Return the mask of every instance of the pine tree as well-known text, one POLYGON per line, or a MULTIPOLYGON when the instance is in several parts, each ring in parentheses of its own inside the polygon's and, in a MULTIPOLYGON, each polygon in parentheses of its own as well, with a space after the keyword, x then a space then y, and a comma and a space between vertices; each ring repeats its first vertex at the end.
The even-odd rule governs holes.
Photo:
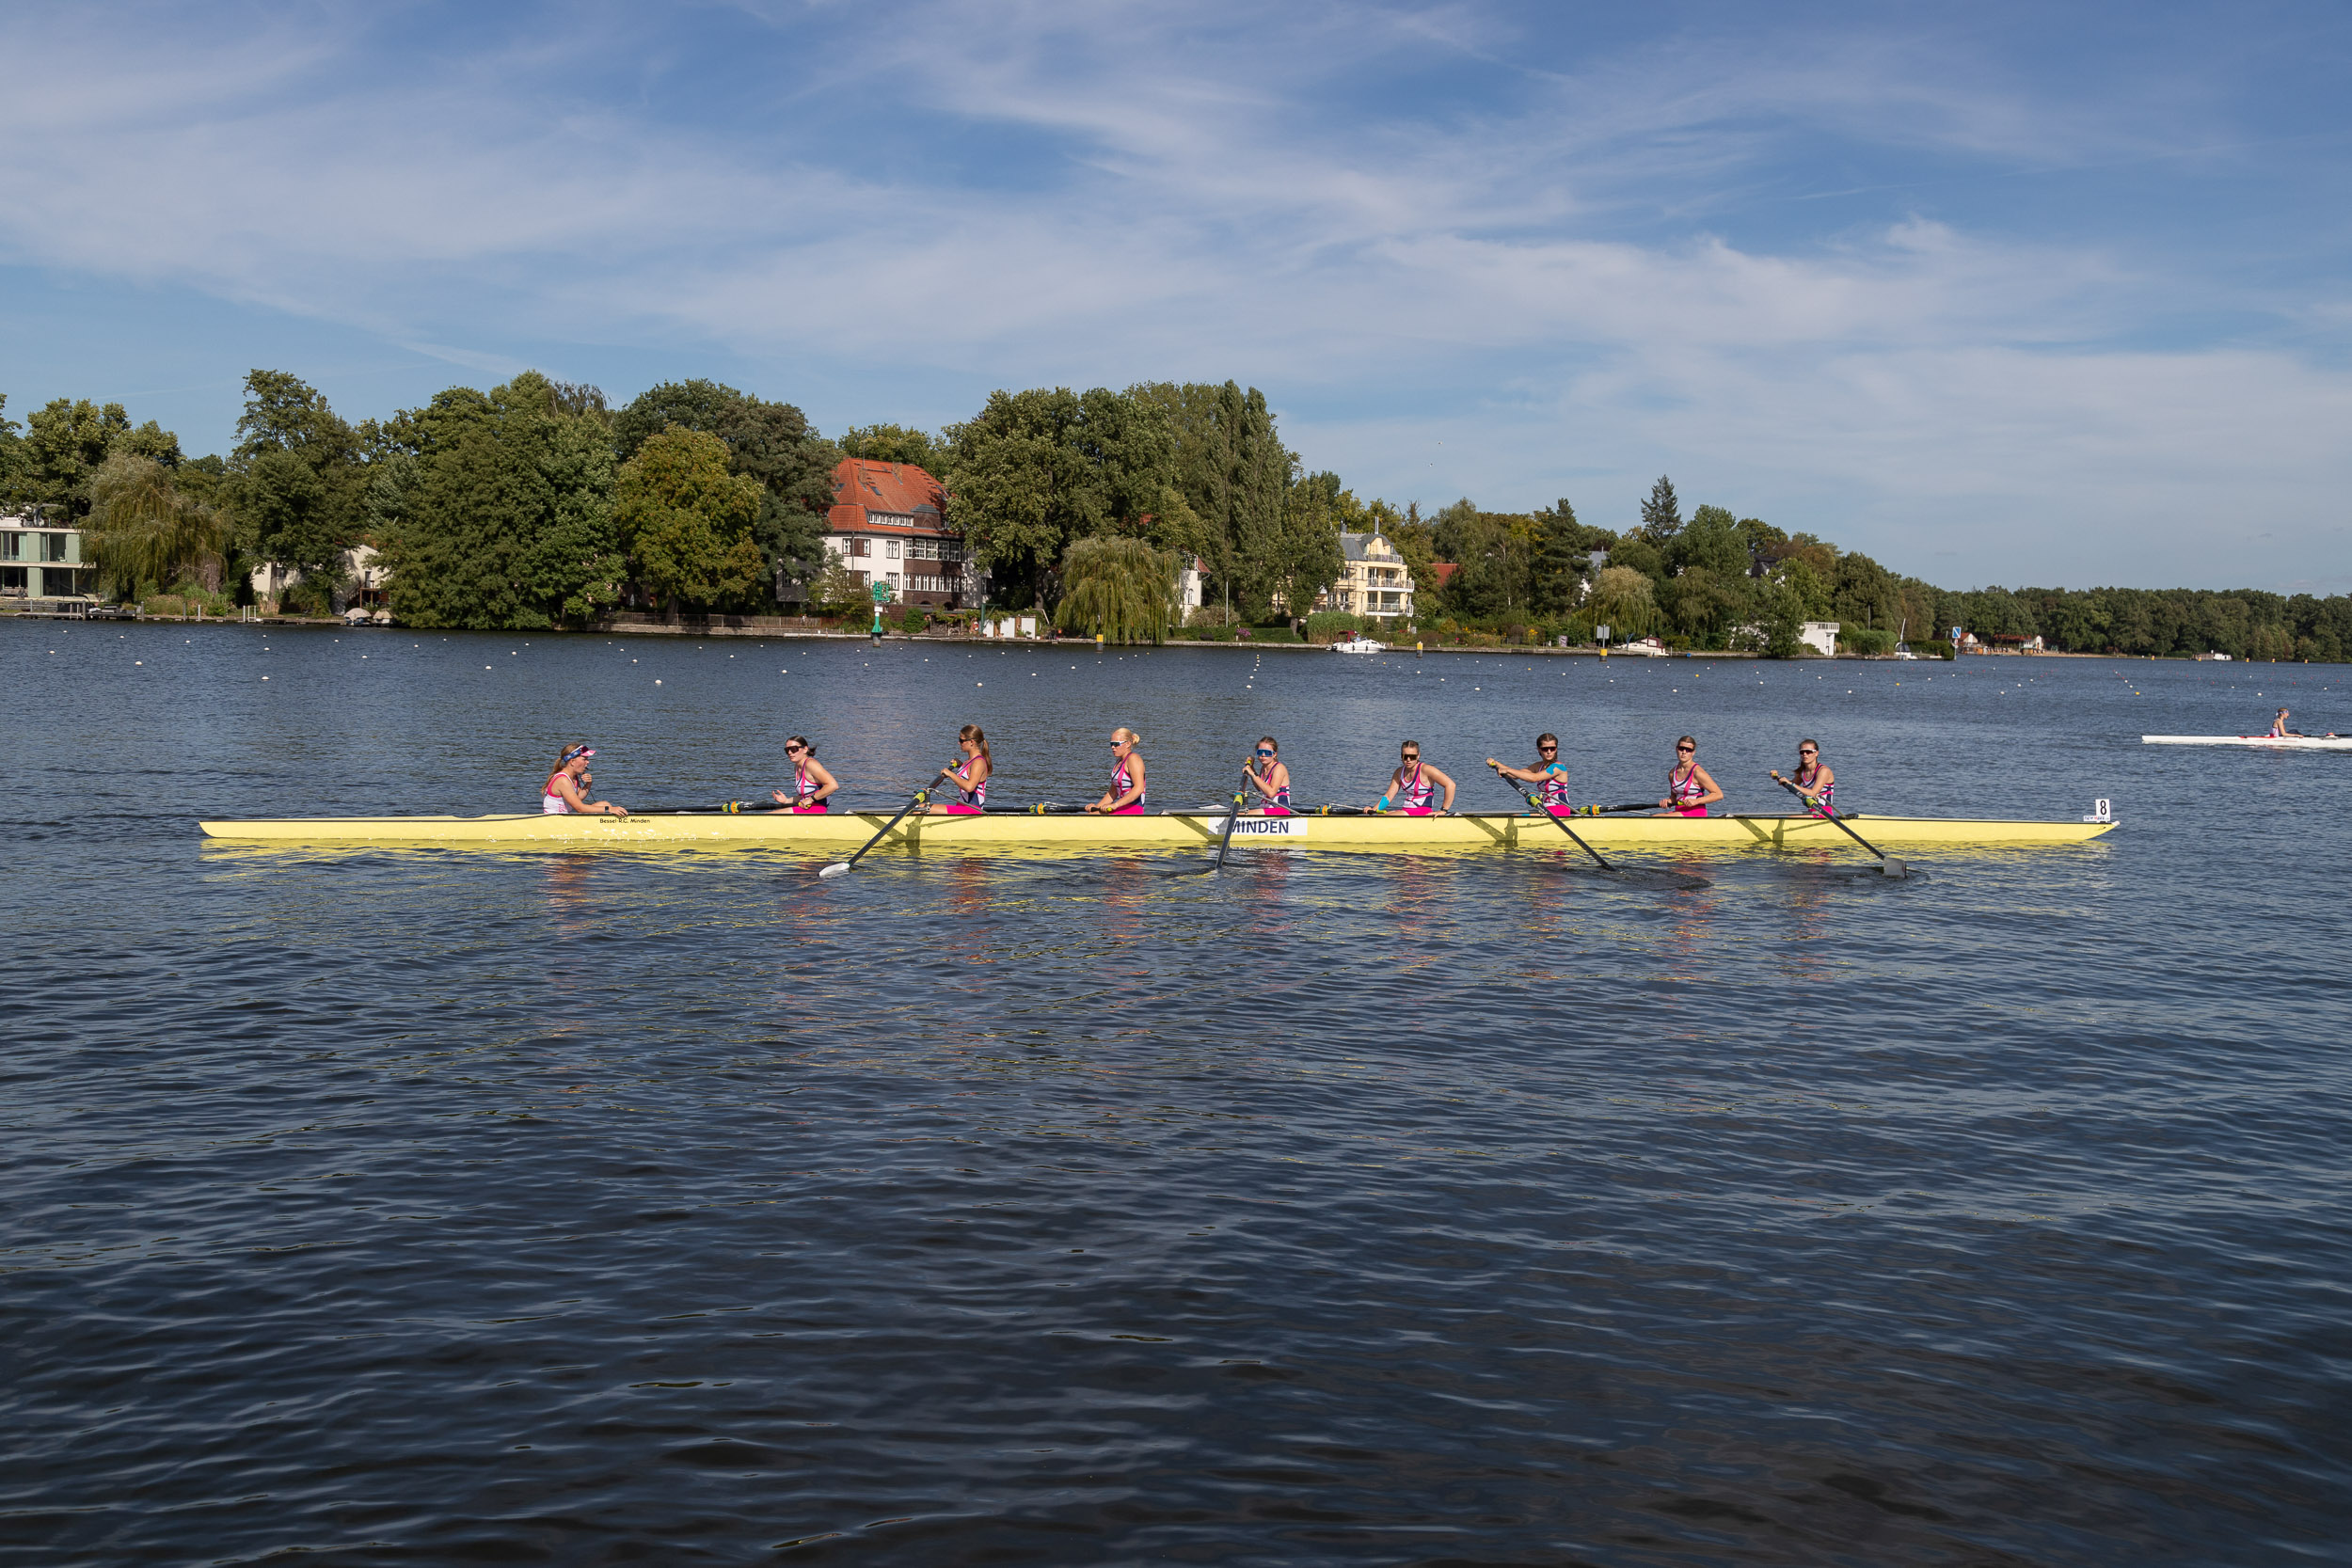
POLYGON ((1642 531, 1652 542, 1662 546, 1678 534, 1683 526, 1677 495, 1669 478, 1662 474, 1655 483, 1649 496, 1641 505, 1642 531))
POLYGON ((1547 617, 1561 615, 1573 607, 1579 595, 1579 585, 1589 559, 1584 528, 1579 523, 1569 501, 1563 497, 1551 507, 1537 510, 1534 515, 1537 527, 1537 551, 1532 574, 1532 602, 1536 614, 1547 617))

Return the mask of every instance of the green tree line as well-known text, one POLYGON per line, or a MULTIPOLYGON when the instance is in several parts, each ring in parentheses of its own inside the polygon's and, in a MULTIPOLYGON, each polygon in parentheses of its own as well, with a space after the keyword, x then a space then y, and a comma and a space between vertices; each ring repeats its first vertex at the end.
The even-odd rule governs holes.
POLYGON ((834 467, 844 455, 921 465, 947 487, 948 514, 1001 610, 1042 610, 1075 629, 1164 636, 1180 569, 1198 560, 1206 577, 1206 618, 1263 625, 1305 614, 1342 570, 1341 531, 1384 531, 1413 571, 1422 626, 1447 621, 1487 634, 1656 635, 1679 647, 1792 653, 1804 622, 1836 622, 1848 645, 1871 652, 1904 638, 1926 648, 1960 626, 1980 637, 2038 635, 2060 651, 2169 656, 2216 650, 2251 658, 2352 659, 2352 598, 2243 590, 1942 589, 1817 537, 1706 503, 1686 514, 1669 478, 1658 480, 1623 532, 1581 523, 1568 499, 1525 513, 1486 511, 1466 498, 1433 513, 1357 497, 1334 472, 1311 472, 1284 443, 1263 392, 1230 382, 995 391, 971 419, 935 433, 882 422, 823 438, 796 408, 703 379, 661 383, 617 409, 596 389, 527 372, 487 391, 453 387, 421 407, 352 424, 293 373, 254 370, 230 452, 189 460, 175 435, 114 404, 59 398, 14 421, 0 396, 0 499, 81 526, 105 587, 127 595, 180 588, 236 592, 254 564, 273 562, 303 575, 292 607, 324 609, 346 549, 374 546, 395 615, 416 626, 518 629, 585 625, 628 599, 680 613, 768 610, 778 596, 841 609, 863 592, 847 571, 828 572, 820 541, 834 467))

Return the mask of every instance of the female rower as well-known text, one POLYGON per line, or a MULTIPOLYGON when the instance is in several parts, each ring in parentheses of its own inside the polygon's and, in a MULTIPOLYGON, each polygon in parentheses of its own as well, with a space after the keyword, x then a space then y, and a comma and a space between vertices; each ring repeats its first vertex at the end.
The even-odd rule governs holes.
POLYGON ((2278 710, 2273 725, 2269 733, 2272 737, 2285 737, 2296 734, 2288 728, 2290 709, 2282 707, 2278 710))
POLYGON ((1420 743, 1408 740, 1400 744, 1400 765, 1393 773, 1388 787, 1374 808, 1378 812, 1393 812, 1404 815, 1450 815, 1456 792, 1455 783, 1433 766, 1426 767, 1422 763, 1420 743), (1443 805, 1433 812, 1431 800, 1435 788, 1443 789, 1443 805))
MULTIPOLYGON (((1809 738, 1800 741, 1799 765, 1793 776, 1788 780, 1803 799, 1809 816, 1835 816, 1834 794, 1836 785, 1835 771, 1820 761, 1817 742, 1809 738)), ((1777 780, 1782 777, 1775 769, 1772 775, 1777 780)))
POLYGON ((836 780, 816 758, 813 745, 800 735, 787 738, 784 751, 792 759, 795 770, 795 790, 790 796, 780 790, 771 792, 772 800, 799 814, 821 814, 829 811, 828 800, 839 787, 836 780))
POLYGON ((583 814, 627 816, 627 808, 614 803, 589 800, 582 788, 588 774, 588 759, 596 754, 594 748, 581 744, 565 749, 561 755, 557 766, 543 787, 543 815, 583 814))
POLYGON ((1089 813, 1108 815, 1139 815, 1145 812, 1146 785, 1144 758, 1135 750, 1141 737, 1122 725, 1111 734, 1114 768, 1109 786, 1100 800, 1087 808, 1089 813))
POLYGON ((963 759, 941 769, 943 775, 953 782, 958 796, 954 801, 934 803, 926 808, 927 813, 945 815, 977 815, 984 811, 989 782, 993 774, 993 761, 985 736, 980 726, 965 723, 959 732, 958 742, 963 759))
POLYGON ((1262 798, 1260 804, 1264 816, 1287 816, 1291 814, 1291 779, 1286 767, 1279 760, 1279 745, 1273 736, 1265 736, 1258 740, 1253 759, 1245 765, 1249 783, 1262 798))
POLYGON ((1669 775, 1669 796, 1658 802, 1659 806, 1683 816, 1707 816, 1708 805, 1724 798, 1722 790, 1695 759, 1696 741, 1687 735, 1678 739, 1676 747, 1677 762, 1669 775))
POLYGON ((1486 759, 1487 765, 1502 776, 1542 786, 1537 797, 1540 805, 1554 816, 1571 814, 1567 770, 1558 759, 1559 742, 1554 735, 1547 733, 1538 736, 1536 742, 1538 761, 1529 768, 1523 769, 1502 764, 1495 758, 1486 759))

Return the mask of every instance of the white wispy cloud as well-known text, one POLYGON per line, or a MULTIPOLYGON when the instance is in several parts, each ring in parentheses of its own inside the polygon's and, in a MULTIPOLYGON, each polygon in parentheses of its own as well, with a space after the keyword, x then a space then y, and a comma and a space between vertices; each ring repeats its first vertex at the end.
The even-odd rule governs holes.
MULTIPOLYGON (((439 47, 429 12, 309 11, 234 32, 59 11, 0 21, 0 46, 34 86, 0 178, 0 254, 78 276, 182 284, 272 311, 356 326, 459 365, 502 374, 519 342, 700 346, 871 384, 864 417, 953 417, 989 386, 1232 375, 1268 388, 1308 457, 1374 492, 1515 507, 1589 490, 1597 521, 1666 467, 1730 503, 1863 546, 1922 572, 2200 580, 2238 571, 2352 576, 2341 525, 2351 464, 2336 442, 2352 381, 2322 357, 2222 337, 2151 351, 2137 340, 2216 300, 2215 285, 2137 247, 1997 230, 1915 209, 1824 230, 1783 215, 1753 233, 1759 189, 1789 210, 1840 161, 1793 158, 1797 142, 2015 170, 2149 155, 2221 135, 2223 111, 2159 78, 2071 95, 2041 89, 1955 36, 1840 30, 1649 36, 1578 54, 1538 44, 1530 16, 1486 6, 1247 9, 940 4, 871 17, 838 7, 760 6, 733 14, 563 8, 518 20, 490 44, 439 47), (777 72, 775 91, 688 113, 705 78, 745 89, 691 39, 716 15, 777 72), (2305 517, 2261 551, 2217 560, 2211 533, 2240 510, 2305 517)), ((2236 309, 2340 322, 2341 290, 2287 300, 2275 289, 2223 297, 2236 309)))

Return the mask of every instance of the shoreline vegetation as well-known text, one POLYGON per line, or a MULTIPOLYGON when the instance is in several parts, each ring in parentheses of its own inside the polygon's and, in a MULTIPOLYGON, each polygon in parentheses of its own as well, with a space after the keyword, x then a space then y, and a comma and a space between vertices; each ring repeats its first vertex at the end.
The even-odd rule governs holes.
POLYGON ((598 388, 526 372, 487 391, 453 387, 421 407, 352 424, 293 373, 254 370, 230 452, 191 459, 153 420, 134 426, 122 404, 57 399, 14 421, 0 394, 0 507, 80 529, 102 592, 163 614, 326 616, 353 599, 381 606, 412 629, 649 631, 615 623, 633 614, 713 636, 712 618, 806 615, 864 633, 877 613, 865 586, 821 546, 835 465, 849 457, 918 465, 948 492, 946 519, 992 586, 984 610, 881 609, 890 632, 969 630, 980 615, 1033 614, 1041 627, 1117 642, 1326 643, 1359 632, 1432 649, 1585 650, 1604 624, 1617 642, 1651 636, 1675 652, 1798 657, 1805 624, 1835 623, 1840 654, 1952 657, 1952 627, 1988 643, 2040 638, 2047 654, 2335 661, 2352 660, 2352 597, 2210 590, 1940 588, 1818 537, 1704 503, 1686 515, 1670 480, 1661 476, 1623 532, 1581 524, 1566 498, 1530 512, 1487 512, 1467 498, 1431 513, 1358 495, 1284 448, 1263 393, 1232 383, 995 391, 971 420, 935 432, 882 423, 823 437, 796 408, 703 379, 660 384, 616 408, 598 388), (1406 624, 1311 608, 1342 572, 1341 534, 1379 531, 1398 548, 1419 606, 1406 624), (1204 603, 1186 614, 1175 607, 1179 569, 1199 562, 1204 603))

